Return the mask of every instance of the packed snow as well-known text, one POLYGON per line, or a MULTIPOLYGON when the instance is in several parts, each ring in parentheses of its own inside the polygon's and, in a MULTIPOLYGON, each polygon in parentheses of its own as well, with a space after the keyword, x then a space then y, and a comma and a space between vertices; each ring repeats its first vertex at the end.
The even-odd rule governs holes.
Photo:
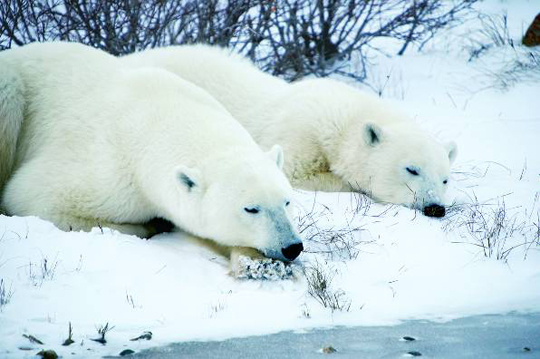
POLYGON ((460 151, 454 167, 447 200, 452 205, 444 219, 428 218, 411 209, 374 203, 361 194, 296 192, 297 219, 307 248, 296 265, 305 271, 290 280, 243 280, 230 277, 227 260, 201 246, 186 233, 167 233, 145 240, 97 227, 90 233, 63 232, 37 217, 0 217, 0 299, 0 356, 7 358, 33 357, 40 349, 53 349, 61 356, 94 357, 101 355, 115 355, 128 348, 136 351, 177 341, 221 339, 337 325, 392 325, 408 319, 446 320, 473 315, 540 311, 540 87, 537 71, 515 77, 504 72, 517 58, 524 62, 531 51, 539 57, 539 50, 522 49, 519 39, 540 8, 534 7, 534 1, 492 1, 478 4, 480 13, 500 16, 507 11, 509 35, 515 46, 493 46, 469 62, 471 53, 479 43, 490 43, 477 19, 445 32, 418 52, 412 49, 402 57, 373 54, 369 87, 418 120, 441 139, 455 139, 460 151), (92 340, 101 337, 96 330, 108 323, 111 329, 105 336, 106 345, 92 340), (71 322, 74 343, 63 347, 71 322), (129 340, 151 330, 153 339, 129 340), (22 335, 31 335, 45 344, 34 343, 22 335), (321 292, 321 279, 326 279, 326 287, 321 292))

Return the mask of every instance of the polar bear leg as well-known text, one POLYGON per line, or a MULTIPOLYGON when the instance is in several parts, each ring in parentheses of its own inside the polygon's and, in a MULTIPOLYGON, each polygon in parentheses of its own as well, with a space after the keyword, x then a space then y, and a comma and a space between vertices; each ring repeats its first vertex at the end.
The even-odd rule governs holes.
POLYGON ((325 172, 321 173, 317 173, 306 178, 293 178, 292 183, 293 187, 299 188, 305 190, 313 191, 334 192, 348 192, 352 191, 351 186, 345 183, 337 176, 330 172, 325 172))
POLYGON ((81 206, 89 201, 93 195, 84 196, 75 189, 71 191, 69 183, 60 180, 69 176, 53 170, 53 165, 47 166, 46 158, 36 158, 22 166, 8 182, 4 192, 1 205, 9 215, 27 216, 33 215, 52 222, 60 229, 66 231, 89 231, 96 227, 107 227, 125 234, 137 236, 143 238, 148 238, 156 233, 152 225, 141 224, 120 224, 84 215, 85 210, 81 206))
POLYGON ((230 260, 231 276, 237 279, 250 280, 283 280, 296 279, 300 274, 300 268, 297 264, 291 263, 287 263, 277 260, 267 258, 258 251, 252 248, 240 247, 236 247, 231 250, 230 260))
POLYGON ((39 217, 52 222, 58 229, 65 231, 78 231, 89 232, 94 228, 100 228, 104 233, 108 230, 114 230, 127 235, 133 235, 142 238, 149 238, 157 233, 152 226, 148 226, 144 224, 120 224, 104 221, 94 218, 85 218, 56 213, 49 211, 46 216, 41 216, 38 214, 39 217))
POLYGON ((238 271, 239 267, 239 258, 243 256, 253 259, 263 259, 267 258, 257 250, 253 248, 245 247, 237 247, 225 246, 208 239, 197 237, 191 234, 190 239, 200 245, 209 249, 215 253, 222 256, 230 259, 230 269, 233 276, 238 271))
POLYGON ((230 272, 233 277, 237 278, 241 273, 245 269, 243 264, 242 257, 248 258, 252 260, 261 260, 267 258, 262 255, 259 251, 253 248, 245 247, 231 247, 229 256, 230 260, 230 272))
POLYGON ((52 221, 57 225, 58 228, 67 231, 83 231, 87 232, 97 227, 101 228, 102 231, 107 231, 107 229, 114 230, 127 235, 133 235, 142 238, 148 238, 157 233, 152 230, 151 227, 141 224, 119 224, 102 221, 98 219, 89 219, 66 216, 63 216, 52 221))
POLYGON ((285 263, 279 260, 276 260, 265 257, 261 252, 256 249, 248 247, 236 247, 224 246, 207 239, 191 236, 191 239, 198 244, 203 246, 222 256, 229 258, 229 275, 236 279, 269 280, 284 280, 297 278, 299 275, 299 266, 289 263, 285 263))

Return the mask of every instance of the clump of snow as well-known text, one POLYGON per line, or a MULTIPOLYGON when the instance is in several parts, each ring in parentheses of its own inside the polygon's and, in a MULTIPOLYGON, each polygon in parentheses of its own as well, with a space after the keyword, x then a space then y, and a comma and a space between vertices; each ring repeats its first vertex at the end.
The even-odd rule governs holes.
MULTIPOLYGON (((480 61, 470 62, 459 35, 475 30, 479 22, 470 22, 419 53, 413 51, 401 57, 376 57, 372 84, 379 82, 381 93, 443 139, 455 139, 460 147, 449 190, 450 209, 443 219, 428 218, 411 209, 377 204, 359 194, 296 192, 298 219, 306 250, 300 259, 307 270, 320 268, 319 282, 310 282, 314 277, 299 275, 297 280, 240 280, 230 277, 227 260, 200 246, 185 233, 169 233, 145 240, 98 227, 90 233, 63 232, 39 218, 0 216, 0 279, 10 300, 0 302, 0 358, 34 357, 41 349, 52 349, 62 356, 93 357, 118 354, 125 349, 138 350, 177 341, 218 339, 334 325, 386 325, 409 319, 447 320, 468 315, 540 311, 540 126, 539 82, 515 82, 503 91, 477 70, 499 59, 496 51, 486 51, 480 61), (309 290, 315 284, 327 289, 327 295, 338 295, 341 305, 325 307, 309 290), (105 345, 92 341, 108 322, 105 345), (153 332, 152 340, 129 340, 147 331, 153 332), (62 346, 71 328, 74 344, 62 346), (37 337, 44 345, 33 342, 23 335, 37 337)), ((507 9, 509 34, 519 48, 519 38, 536 13, 531 1, 515 2, 484 1, 479 9, 496 13, 507 9)), ((248 263, 247 279, 269 277, 264 266, 277 270, 271 278, 288 276, 290 267, 275 263, 248 263)))

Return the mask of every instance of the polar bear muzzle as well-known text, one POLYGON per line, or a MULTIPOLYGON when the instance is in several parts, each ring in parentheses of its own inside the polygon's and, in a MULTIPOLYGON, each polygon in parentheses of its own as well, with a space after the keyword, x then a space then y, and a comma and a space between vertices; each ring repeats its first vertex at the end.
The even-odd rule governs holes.
POLYGON ((280 250, 270 249, 260 249, 261 251, 266 257, 283 261, 292 261, 296 259, 304 249, 302 242, 298 238, 294 237, 293 239, 293 243, 284 245, 280 250))
POLYGON ((269 217, 274 227, 274 235, 277 240, 278 245, 273 252, 279 256, 273 258, 288 261, 292 261, 298 257, 303 250, 303 245, 298 233, 288 217, 285 207, 278 210, 269 211, 269 217))

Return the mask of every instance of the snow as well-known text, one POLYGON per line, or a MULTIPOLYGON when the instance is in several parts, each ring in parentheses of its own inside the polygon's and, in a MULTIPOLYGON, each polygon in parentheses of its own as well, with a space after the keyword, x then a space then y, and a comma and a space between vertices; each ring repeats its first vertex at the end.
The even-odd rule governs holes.
POLYGON ((65 233, 39 218, 0 216, 0 276, 12 298, 0 311, 0 356, 7 358, 33 357, 39 349, 53 349, 62 356, 92 357, 117 354, 125 348, 139 350, 178 341, 219 339, 339 325, 393 325, 408 319, 448 320, 473 315, 540 311, 540 245, 538 235, 540 208, 540 110, 538 81, 521 81, 502 89, 485 69, 497 72, 502 60, 521 55, 519 38, 537 12, 532 1, 489 1, 478 4, 479 11, 495 14, 508 13, 509 29, 517 50, 506 47, 488 49, 477 61, 469 62, 464 40, 478 36, 479 22, 472 20, 418 52, 410 50, 402 57, 375 56, 371 85, 383 90, 381 94, 443 139, 455 139, 460 151, 453 172, 447 201, 456 204, 443 220, 428 218, 410 209, 376 204, 359 195, 297 192, 295 200, 304 237, 317 239, 305 241, 307 252, 299 258, 308 273, 318 266, 330 280, 330 292, 341 293, 340 301, 348 310, 330 310, 309 295, 306 278, 282 281, 236 280, 228 275, 227 261, 182 233, 163 234, 146 241, 98 227, 90 233, 65 233), (500 226, 492 257, 486 257, 478 242, 499 219, 500 226), (106 346, 90 340, 98 337, 96 328, 107 323, 114 327, 106 336, 106 346), (72 323, 75 343, 68 347, 61 346, 72 323), (145 331, 153 331, 153 340, 129 341, 145 331), (343 238, 332 245, 323 243, 333 231, 343 238), (46 344, 31 344, 22 334, 31 334, 46 344), (473 221, 477 232, 467 229, 473 221), (333 247, 333 253, 323 253, 333 247), (42 269, 46 258, 47 270, 42 269))

